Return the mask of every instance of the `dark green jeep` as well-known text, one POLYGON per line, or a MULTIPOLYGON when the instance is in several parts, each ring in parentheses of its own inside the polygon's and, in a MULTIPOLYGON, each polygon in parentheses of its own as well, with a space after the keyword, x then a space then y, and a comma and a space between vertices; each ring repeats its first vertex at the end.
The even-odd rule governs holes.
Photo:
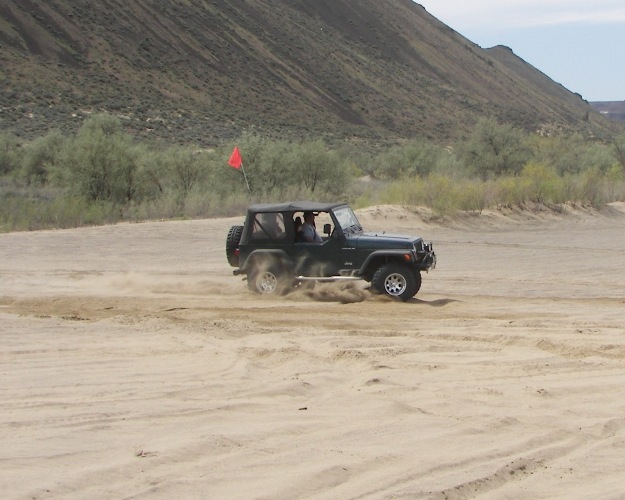
POLYGON ((370 283, 373 291, 390 295, 405 301, 411 298, 419 291, 421 284, 421 271, 428 271, 436 266, 436 257, 431 244, 418 237, 380 233, 365 233, 352 209, 344 203, 320 203, 303 201, 278 204, 257 204, 249 207, 244 225, 231 227, 226 240, 226 253, 230 265, 236 268, 234 275, 246 275, 249 288, 260 294, 284 293, 304 283, 313 281, 365 280, 370 283), (306 217, 309 224, 307 235, 323 227, 322 235, 318 242, 305 241, 300 225, 306 217))

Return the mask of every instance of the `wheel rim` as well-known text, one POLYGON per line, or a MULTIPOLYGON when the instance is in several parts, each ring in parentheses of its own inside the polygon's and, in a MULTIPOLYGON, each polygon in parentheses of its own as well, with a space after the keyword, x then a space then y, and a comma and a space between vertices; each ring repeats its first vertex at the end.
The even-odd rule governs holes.
POLYGON ((267 271, 259 273, 256 279, 256 286, 259 292, 263 294, 267 294, 272 293, 276 290, 278 284, 278 280, 275 274, 267 271))
POLYGON ((393 296, 401 295, 406 289, 407 285, 406 280, 404 276, 398 273, 391 273, 385 278, 384 285, 386 293, 393 296))

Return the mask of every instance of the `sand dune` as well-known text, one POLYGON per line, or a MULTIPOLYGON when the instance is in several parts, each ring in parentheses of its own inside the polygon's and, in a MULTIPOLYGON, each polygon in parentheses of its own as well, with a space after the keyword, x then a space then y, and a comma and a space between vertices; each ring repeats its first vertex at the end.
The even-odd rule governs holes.
POLYGON ((0 235, 0 331, 1 337, 0 488, 4 498, 239 498, 243 499, 526 498, 624 498, 625 483, 625 204, 613 204, 601 213, 569 206, 565 211, 496 211, 438 222, 425 210, 373 206, 358 213, 366 229, 416 233, 434 242, 439 268, 424 276, 422 290, 407 304, 369 294, 362 283, 346 285, 325 284, 280 299, 254 296, 227 264, 224 251, 226 230, 242 218, 178 222, 160 222, 0 235))

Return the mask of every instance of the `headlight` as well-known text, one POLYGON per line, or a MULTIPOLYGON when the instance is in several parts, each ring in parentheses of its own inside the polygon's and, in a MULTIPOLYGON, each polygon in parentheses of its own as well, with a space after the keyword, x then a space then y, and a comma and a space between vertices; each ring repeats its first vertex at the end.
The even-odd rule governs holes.
POLYGON ((414 250, 414 251, 418 253, 421 252, 431 252, 433 251, 433 247, 431 242, 427 243, 421 240, 413 244, 414 250))

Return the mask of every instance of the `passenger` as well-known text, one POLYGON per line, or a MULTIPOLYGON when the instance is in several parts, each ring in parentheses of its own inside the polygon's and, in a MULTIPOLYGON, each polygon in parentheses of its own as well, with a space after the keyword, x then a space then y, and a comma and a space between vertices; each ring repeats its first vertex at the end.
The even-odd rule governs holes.
POLYGON ((302 242, 303 240, 302 225, 302 220, 298 215, 294 220, 294 224, 295 242, 302 242))

